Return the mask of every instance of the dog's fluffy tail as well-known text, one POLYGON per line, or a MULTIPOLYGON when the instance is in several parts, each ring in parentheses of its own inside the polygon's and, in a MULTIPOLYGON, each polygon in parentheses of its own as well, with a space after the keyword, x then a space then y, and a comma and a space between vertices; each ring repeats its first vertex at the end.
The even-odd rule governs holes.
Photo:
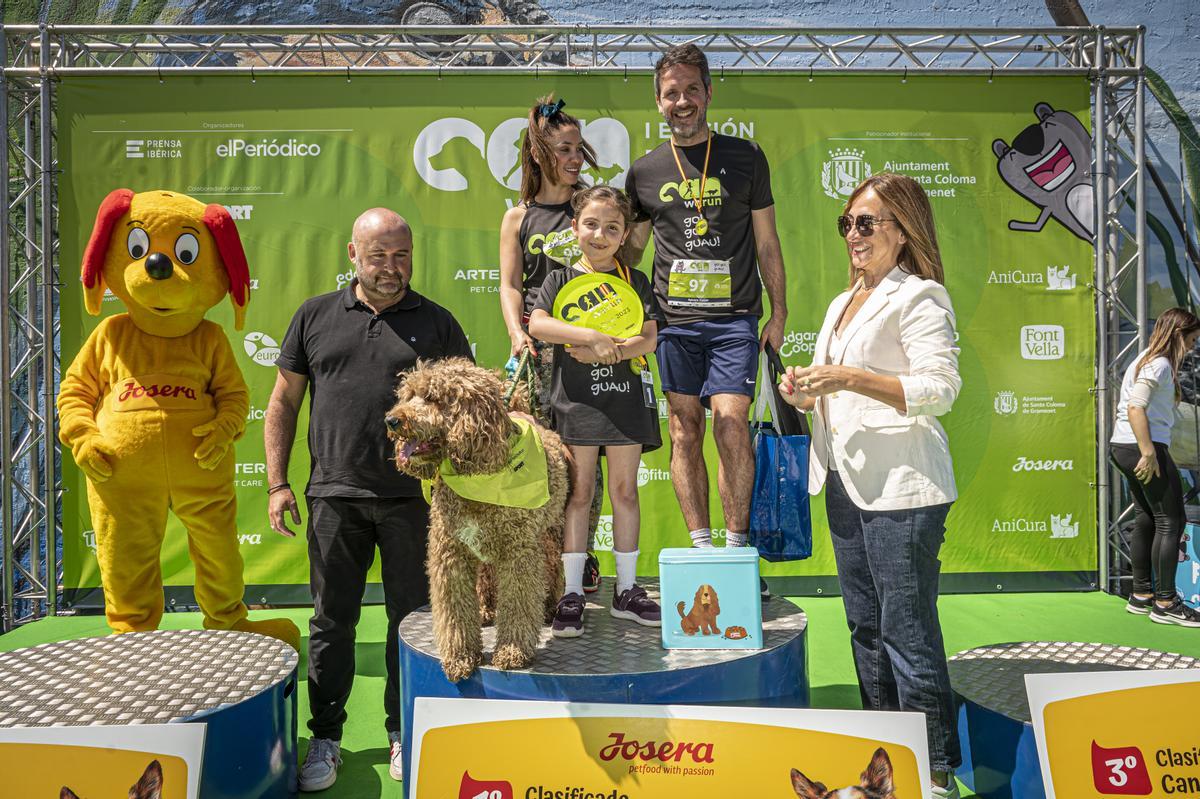
POLYGON ((683 601, 677 602, 677 611, 681 618, 687 618, 684 612, 684 608, 686 603, 683 601))

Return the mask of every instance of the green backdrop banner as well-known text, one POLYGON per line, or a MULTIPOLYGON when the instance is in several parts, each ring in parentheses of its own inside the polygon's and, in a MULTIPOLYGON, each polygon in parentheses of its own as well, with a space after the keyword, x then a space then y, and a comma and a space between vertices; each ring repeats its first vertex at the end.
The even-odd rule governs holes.
MULTIPOLYGON (((942 562, 950 590, 1088 587, 1096 570, 1094 363, 1088 82, 1078 78, 909 77, 742 75, 717 81, 709 117, 715 130, 758 140, 770 161, 777 219, 788 275, 789 320, 782 355, 787 363, 808 365, 825 308, 847 284, 847 255, 834 223, 852 186, 870 173, 887 170, 911 174, 929 191, 957 321, 963 389, 946 424, 961 496, 950 515, 942 562)), ((272 362, 292 314, 306 297, 343 288, 354 274, 345 250, 352 221, 364 208, 385 205, 408 217, 415 232, 414 286, 457 314, 482 365, 500 367, 509 356, 497 291, 499 219, 517 197, 519 137, 532 99, 552 91, 565 98, 601 159, 589 178, 622 185, 627 167, 669 135, 653 104, 651 78, 642 76, 534 76, 530 75, 318 77, 306 76, 64 79, 59 87, 62 357, 68 364, 97 321, 84 313, 77 271, 96 208, 112 188, 172 189, 230 207, 246 246, 253 280, 246 329, 234 332, 227 302, 208 315, 226 328, 253 396, 246 435, 237 446, 240 536, 251 600, 304 597, 308 576, 304 538, 286 539, 268 529, 262 426, 265 408, 276 374, 272 362)), ((643 519, 639 572, 656 574, 658 549, 689 543, 671 485, 666 447, 645 456, 639 475, 643 519)), ((95 601, 99 580, 82 476, 64 457, 64 577, 69 599, 95 601)), ((764 564, 764 574, 791 576, 784 590, 827 591, 837 586, 821 497, 813 502, 815 555, 804 563, 764 564)), ((183 530, 172 517, 162 557, 167 586, 190 586, 193 576, 183 530)), ((289 479, 302 486, 309 470, 302 413, 289 479)), ((611 517, 605 516, 597 544, 611 549, 611 517)), ((713 525, 723 526, 713 478, 713 525)), ((715 477, 715 451, 708 436, 708 469, 715 477)), ((110 295, 105 313, 124 310, 110 295)))

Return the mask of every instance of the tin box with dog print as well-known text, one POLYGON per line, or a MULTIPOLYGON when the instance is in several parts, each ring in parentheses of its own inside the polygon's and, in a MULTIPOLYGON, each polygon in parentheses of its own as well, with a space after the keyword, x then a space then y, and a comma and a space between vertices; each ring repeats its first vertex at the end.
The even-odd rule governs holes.
POLYGON ((663 647, 669 649, 761 649, 763 645, 758 551, 752 547, 708 548, 670 548, 661 550, 659 557, 663 647))

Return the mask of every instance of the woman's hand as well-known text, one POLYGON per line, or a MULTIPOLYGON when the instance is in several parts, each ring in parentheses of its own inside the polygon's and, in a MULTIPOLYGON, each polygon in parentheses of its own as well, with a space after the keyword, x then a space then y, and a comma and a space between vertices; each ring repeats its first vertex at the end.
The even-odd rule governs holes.
POLYGON ((808 410, 813 401, 812 397, 799 389, 796 374, 801 369, 798 367, 788 366, 780 378, 779 387, 783 399, 789 404, 803 410, 808 410))
POLYGON ((625 340, 596 331, 591 331, 593 335, 589 336, 588 346, 592 349, 599 363, 607 365, 617 363, 621 360, 621 356, 618 345, 625 340))
POLYGON ((511 344, 510 356, 519 356, 525 348, 529 348, 532 354, 537 354, 537 344, 522 328, 509 332, 511 344))
POLYGON ((1148 454, 1144 452, 1134 468, 1134 475, 1143 483, 1149 483, 1155 477, 1160 476, 1160 470, 1155 450, 1151 450, 1148 454))
POLYGON ((852 368, 839 365, 819 365, 796 369, 789 367, 787 371, 792 377, 800 391, 811 396, 820 396, 839 391, 851 389, 851 382, 856 370, 852 368))

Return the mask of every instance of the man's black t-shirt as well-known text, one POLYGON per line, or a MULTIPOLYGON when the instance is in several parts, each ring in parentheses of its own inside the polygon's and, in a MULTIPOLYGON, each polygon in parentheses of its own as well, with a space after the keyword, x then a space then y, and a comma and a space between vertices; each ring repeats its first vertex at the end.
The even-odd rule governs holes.
POLYGON ((773 206, 768 160, 754 141, 713 134, 702 203, 704 224, 699 223, 695 199, 699 191, 708 142, 678 148, 669 140, 633 163, 627 174, 625 187, 639 219, 652 221, 654 250, 653 290, 668 325, 744 314, 760 316, 762 312, 761 290, 751 212, 773 206), (678 153, 687 181, 682 180, 672 149, 678 153))
POLYGON ((384 419, 394 402, 398 374, 413 368, 417 359, 437 359, 456 355, 474 359, 465 334, 450 312, 409 288, 402 300, 377 314, 357 298, 355 280, 345 289, 308 299, 293 316, 276 362, 278 368, 308 376, 310 404, 308 443, 311 456, 311 473, 305 493, 309 496, 379 498, 420 496, 419 482, 396 471, 384 419))
MULTIPOLYGON (((554 428, 567 444, 595 446, 641 444, 646 452, 662 446, 656 401, 653 408, 647 406, 640 375, 633 372, 629 360, 610 365, 595 365, 579 362, 566 353, 563 345, 555 345, 550 399, 554 420, 554 428)), ((555 299, 564 285, 583 272, 568 266, 551 272, 541 287, 535 307, 551 315, 555 299)), ((632 285, 642 303, 645 319, 658 321, 657 306, 647 277, 639 270, 630 270, 632 285)))

